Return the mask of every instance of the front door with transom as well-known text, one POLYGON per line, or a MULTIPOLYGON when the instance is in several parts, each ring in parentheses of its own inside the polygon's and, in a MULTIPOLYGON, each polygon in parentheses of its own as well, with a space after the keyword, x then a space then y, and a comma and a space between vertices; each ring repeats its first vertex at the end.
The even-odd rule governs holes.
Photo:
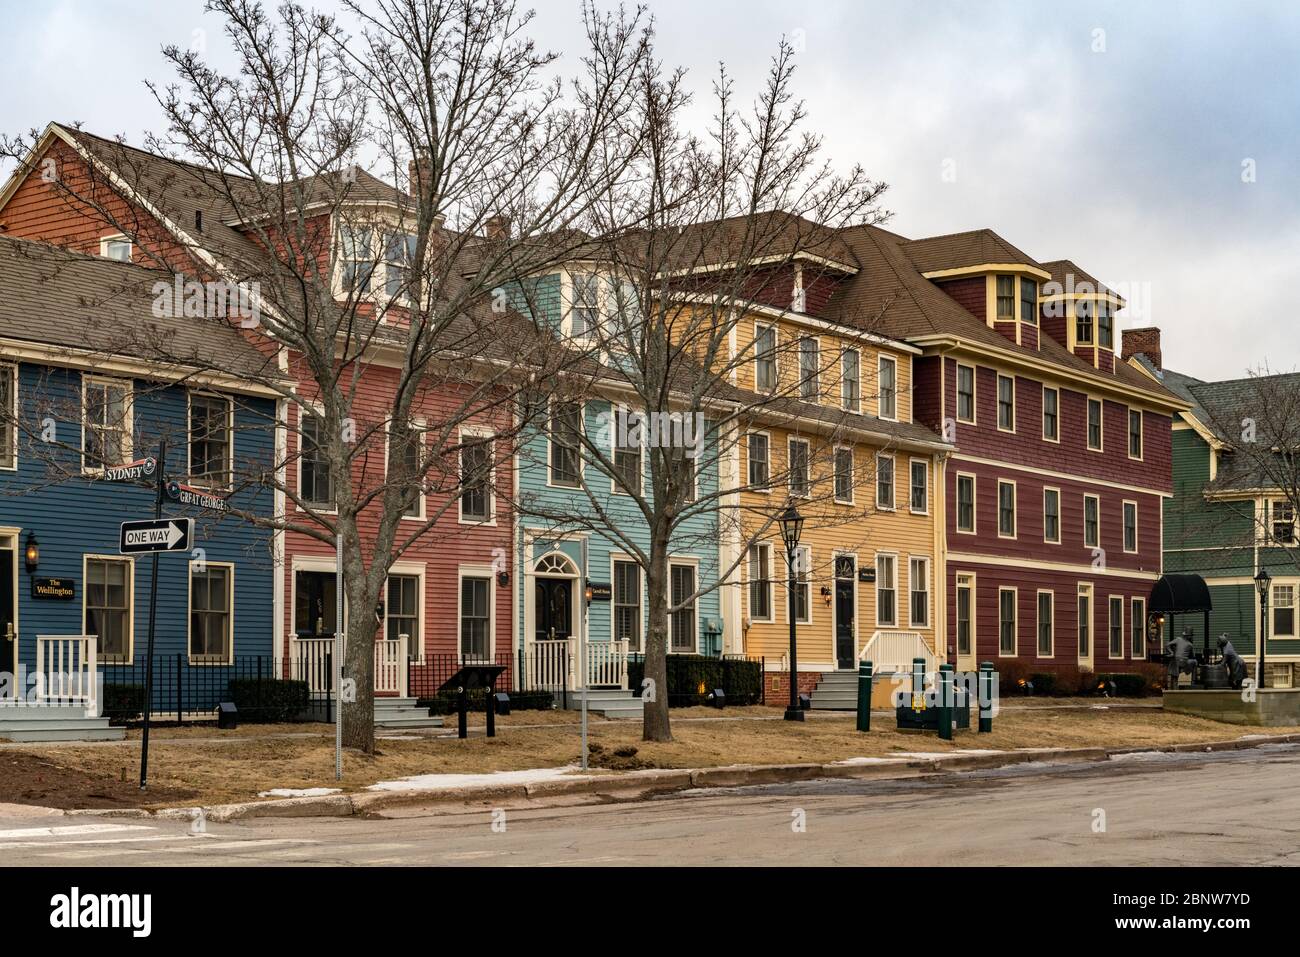
POLYGON ((573 580, 564 578, 536 577, 535 582, 534 606, 535 640, 542 641, 567 639, 572 633, 571 618, 573 580))
MULTIPOLYGON (((15 550, 11 548, 0 548, 0 674, 15 675, 18 650, 18 643, 15 620, 16 614, 16 598, 14 587, 15 550)), ((16 693, 16 678, 9 685, 11 695, 16 693)))
POLYGON ((837 668, 844 670, 854 668, 856 655, 855 640, 855 562, 852 556, 840 556, 835 559, 835 633, 837 668))

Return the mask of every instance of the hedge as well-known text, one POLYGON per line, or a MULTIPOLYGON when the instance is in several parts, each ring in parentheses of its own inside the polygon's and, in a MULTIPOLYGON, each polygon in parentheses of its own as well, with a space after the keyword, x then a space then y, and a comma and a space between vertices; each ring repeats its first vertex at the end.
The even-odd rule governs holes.
POLYGON ((114 722, 129 722, 143 716, 144 693, 144 685, 108 683, 103 686, 102 714, 114 722))
MULTIPOLYGON (((707 694, 718 687, 722 688, 729 704, 753 705, 761 702, 763 684, 762 665, 759 661, 737 658, 721 658, 699 655, 674 655, 667 656, 668 700, 670 707, 687 707, 708 704, 707 694)), ((641 694, 645 672, 644 659, 631 659, 628 663, 629 685, 637 696, 641 694)))
POLYGON ((272 723, 296 720, 309 708, 310 694, 307 682, 298 680, 265 678, 237 678, 230 680, 228 688, 230 698, 237 707, 240 718, 247 721, 272 723))

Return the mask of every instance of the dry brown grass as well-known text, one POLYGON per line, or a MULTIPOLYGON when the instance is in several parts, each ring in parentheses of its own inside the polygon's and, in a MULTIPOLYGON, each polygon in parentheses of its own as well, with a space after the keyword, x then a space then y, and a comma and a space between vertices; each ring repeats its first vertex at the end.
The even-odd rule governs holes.
MULTIPOLYGON (((609 750, 630 744, 640 760, 661 768, 705 767, 729 764, 826 763, 861 756, 885 756, 904 751, 938 752, 973 748, 1006 750, 1041 747, 1156 746, 1237 738, 1246 732, 1240 727, 1162 712, 1135 713, 1098 710, 1046 711, 1031 709, 1004 712, 995 722, 993 734, 961 733, 949 744, 932 735, 894 731, 892 719, 876 718, 870 734, 856 733, 851 716, 817 717, 799 725, 770 719, 780 709, 730 709, 722 714, 708 709, 686 709, 673 715, 710 720, 675 720, 673 743, 643 743, 639 723, 592 720, 589 739, 609 750)), ((297 734, 308 728, 316 732, 308 737, 256 737, 253 725, 241 729, 237 747, 213 742, 151 736, 151 782, 159 788, 196 792, 195 804, 252 799, 268 788, 334 787, 332 727, 319 725, 285 727, 297 734)), ((577 764, 580 744, 576 725, 525 727, 522 720, 545 712, 520 712, 503 720, 498 738, 443 736, 381 741, 378 755, 345 754, 343 787, 352 791, 380 781, 420 774, 473 773, 577 764)), ((84 772, 89 782, 118 782, 138 774, 139 747, 129 744, 122 746, 67 746, 20 749, 58 766, 84 772)), ((22 799, 20 795, 6 795, 0 782, 0 801, 22 799)))

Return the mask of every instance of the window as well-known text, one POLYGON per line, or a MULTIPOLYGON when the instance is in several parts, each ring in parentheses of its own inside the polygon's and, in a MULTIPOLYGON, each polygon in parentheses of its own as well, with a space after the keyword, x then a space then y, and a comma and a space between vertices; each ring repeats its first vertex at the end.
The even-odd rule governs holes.
POLYGON ((596 329, 599 319, 599 312, 601 281, 599 275, 578 273, 572 275, 574 301, 571 312, 570 335, 574 337, 588 335, 596 329))
POLYGON ((1044 488, 1043 506, 1044 510, 1044 541, 1048 543, 1060 543, 1061 539, 1060 518, 1060 490, 1053 488, 1044 488))
POLYGON ((1076 344, 1083 345, 1091 345, 1093 341, 1093 304, 1085 299, 1076 303, 1075 307, 1076 323, 1076 344))
POLYGON ((1037 284, 1034 280, 1021 277, 1020 282, 1020 317, 1021 321, 1036 325, 1038 321, 1037 284))
POLYGON ((809 546, 799 546, 795 555, 794 582, 795 623, 806 624, 811 623, 810 584, 811 552, 809 546))
POLYGON ((491 440, 462 435, 462 445, 460 453, 461 485, 460 518, 465 521, 489 522, 493 520, 491 483, 492 463, 492 444, 491 440))
POLYGON ((897 404, 896 400, 897 386, 897 363, 895 359, 880 356, 879 361, 879 398, 878 402, 879 418, 893 420, 897 418, 897 404))
POLYGON ((881 554, 876 556, 876 615, 878 627, 896 627, 898 623, 897 618, 897 557, 893 555, 881 554))
POLYGON ((1293 505, 1286 501, 1274 501, 1266 504, 1271 510, 1270 532, 1273 541, 1282 544, 1292 544, 1295 540, 1295 511, 1293 505))
POLYGON ((1017 590, 1013 588, 999 588, 999 656, 1015 656, 1017 652, 1017 590))
POLYGON ((1138 552, 1137 506, 1136 502, 1124 501, 1123 506, 1123 547, 1125 552, 1138 552))
POLYGON ((1090 659, 1092 655, 1091 647, 1092 625, 1092 585, 1079 585, 1078 590, 1078 658, 1083 659, 1090 659))
POLYGON ((795 496, 806 497, 810 494, 809 477, 809 443, 804 440, 792 440, 788 444, 788 485, 790 494, 795 496))
POLYGON ((342 274, 342 284, 345 292, 355 294, 366 293, 371 290, 375 263, 372 248, 372 234, 370 229, 345 226, 340 231, 340 259, 342 274))
POLYGON ((99 471, 108 466, 120 465, 130 461, 132 456, 131 395, 130 384, 124 381, 86 377, 83 381, 83 401, 84 415, 82 468, 88 471, 99 471))
POLYGON ((299 496, 308 505, 331 507, 333 500, 332 483, 328 461, 321 446, 325 422, 318 416, 303 411, 300 415, 301 439, 301 451, 299 463, 299 496))
POLYGON ((1135 658, 1146 657, 1146 620, 1145 599, 1139 598, 1133 598, 1131 604, 1131 655, 1135 658))
POLYGON ((98 653, 101 660, 115 662, 129 661, 132 653, 133 603, 133 563, 128 559, 86 558, 84 604, 86 634, 98 636, 98 653))
POLYGON ((853 451, 847 448, 836 448, 834 455, 834 497, 837 502, 846 503, 852 503, 853 499, 854 478, 853 451))
POLYGON ((0 468, 15 469, 17 464, 17 418, 18 414, 17 393, 17 366, 2 364, 0 368, 0 468))
POLYGON ((910 510, 915 513, 924 514, 928 512, 928 464, 923 460, 912 459, 910 463, 910 510))
POLYGON ((973 608, 974 576, 958 574, 956 578, 956 622, 957 650, 959 655, 970 655, 973 651, 973 623, 972 614, 973 608))
POLYGON ((750 432, 748 436, 748 483, 757 489, 765 490, 769 487, 770 469, 769 446, 769 436, 765 433, 756 433, 750 432))
POLYGON ((976 419, 975 404, 975 368, 958 364, 957 369, 957 420, 963 422, 974 423, 976 419))
POLYGON ((1102 450, 1103 446, 1102 417, 1102 401, 1094 399, 1087 399, 1087 445, 1090 450, 1102 450))
POLYGON ((303 639, 334 637, 336 626, 337 597, 335 572, 296 570, 294 577, 294 630, 296 638, 303 639))
MULTIPOLYGON (((487 487, 488 472, 486 448, 482 443, 466 447, 464 443, 473 441, 462 434, 461 469, 462 494, 460 506, 462 519, 481 518, 486 521, 490 516, 490 494, 487 487), (466 509, 483 508, 485 514, 481 517, 466 509)), ((399 450, 400 457, 402 514, 408 517, 421 517, 423 513, 423 492, 422 431, 419 425, 413 423, 399 450)))
POLYGON ((696 631, 695 566, 685 564, 670 564, 670 602, 672 606, 682 605, 670 615, 670 651, 677 653, 694 653, 696 649, 696 631))
POLYGON ((1054 593, 1050 591, 1040 591, 1037 595, 1037 657, 1052 657, 1054 653, 1054 593))
POLYGON ((975 476, 958 474, 956 479, 957 501, 957 531, 962 532, 975 532, 975 476))
POLYGON ((894 457, 887 455, 877 455, 876 464, 877 507, 881 509, 894 510, 895 504, 894 457))
POLYGON ((192 392, 189 397, 189 477, 194 483, 219 488, 228 488, 231 481, 232 456, 230 424, 232 413, 232 402, 220 396, 192 392))
POLYGON ((771 325, 757 324, 755 332, 754 352, 755 356, 755 388, 757 392, 770 393, 775 391, 777 383, 777 368, 776 361, 777 335, 775 327, 771 325))
POLYGON ((860 355, 857 350, 847 349, 842 353, 841 364, 841 399, 843 410, 857 413, 860 409, 860 355))
POLYGON ((818 340, 812 337, 802 337, 799 342, 800 383, 799 392, 801 399, 816 401, 820 395, 819 384, 820 357, 818 340))
POLYGON ((552 407, 550 429, 550 481, 553 486, 578 487, 580 480, 580 455, 579 450, 582 410, 581 404, 573 402, 557 402, 552 407))
POLYGON ((231 629, 233 570, 230 566, 211 563, 195 563, 190 565, 189 604, 190 621, 189 652, 191 661, 202 663, 224 663, 230 660, 232 635, 231 629))
MULTIPOLYGON (((613 491, 617 494, 637 494, 643 489, 643 479, 642 450, 639 444, 640 436, 636 434, 637 430, 629 428, 615 428, 614 470, 613 491)), ((624 408, 619 415, 627 416, 624 408)))
POLYGON ((1113 659, 1122 658, 1124 654, 1124 642, 1123 597, 1111 596, 1109 600, 1109 657, 1113 659))
POLYGON ((997 379, 997 425, 999 430, 1014 432, 1015 428, 1015 382, 1012 377, 999 375, 997 379))
POLYGON ((914 558, 909 559, 909 616, 909 626, 915 628, 929 627, 929 560, 925 558, 914 558))
POLYGON ((1113 307, 1109 301, 1100 301, 1097 305, 1098 344, 1102 348, 1113 350, 1114 345, 1113 336, 1113 307))
POLYGON ((1010 321, 1015 319, 1015 277, 1008 275, 997 275, 996 280, 996 319, 1000 321, 1010 321))
POLYGON ((1043 387, 1043 416, 1042 435, 1045 440, 1059 441, 1059 391, 1053 388, 1043 387))
POLYGON ((1084 541, 1085 547, 1094 548, 1099 547, 1099 497, 1091 495, 1084 495, 1084 541))
POLYGON ((486 660, 491 656, 490 626, 490 605, 491 581, 489 577, 466 576, 461 578, 460 601, 460 652, 463 657, 486 660))
POLYGON ((1014 482, 998 481, 999 516, 998 523, 999 537, 1016 538, 1016 487, 1014 482))
POLYGON ((120 235, 105 237, 100 240, 100 253, 101 257, 123 262, 133 262, 133 243, 123 235, 120 235))
POLYGON ((400 641, 403 635, 407 636, 406 652, 409 660, 422 660, 422 644, 420 632, 420 576, 408 574, 390 574, 387 583, 385 638, 390 641, 400 641))
POLYGON ((1272 603, 1273 607, 1272 637, 1295 637, 1296 633, 1295 600, 1295 585, 1273 585, 1272 603))
POLYGON ((388 296, 408 295, 410 291, 408 287, 410 266, 415 261, 417 237, 407 233, 395 232, 388 235, 385 242, 385 291, 388 296))
POLYGON ((1140 410, 1130 409, 1128 413, 1128 434, 1129 458, 1141 460, 1143 456, 1143 415, 1140 410))
POLYGON ((749 621, 769 621, 773 620, 771 569, 771 545, 764 543, 756 543, 750 546, 748 559, 749 591, 749 621))
POLYGON ((639 652, 641 648, 641 598, 640 567, 636 562, 615 560, 613 564, 613 637, 615 641, 625 641, 629 651, 639 652))

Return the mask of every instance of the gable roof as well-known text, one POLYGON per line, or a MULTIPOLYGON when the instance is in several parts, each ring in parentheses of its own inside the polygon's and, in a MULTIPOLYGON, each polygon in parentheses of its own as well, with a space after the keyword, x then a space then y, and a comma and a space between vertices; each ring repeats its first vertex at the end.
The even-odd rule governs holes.
POLYGON ((1082 282, 1090 284, 1093 290, 1100 294, 1111 296, 1123 303, 1125 299, 1069 259, 1063 259, 1043 263, 1042 265, 1051 275, 1052 280, 1061 286, 1063 292, 1075 289, 1082 282))
POLYGON ((1040 268, 1035 260, 990 229, 984 228, 968 231, 905 241, 906 252, 917 268, 923 273, 993 264, 1019 264, 1040 268))

